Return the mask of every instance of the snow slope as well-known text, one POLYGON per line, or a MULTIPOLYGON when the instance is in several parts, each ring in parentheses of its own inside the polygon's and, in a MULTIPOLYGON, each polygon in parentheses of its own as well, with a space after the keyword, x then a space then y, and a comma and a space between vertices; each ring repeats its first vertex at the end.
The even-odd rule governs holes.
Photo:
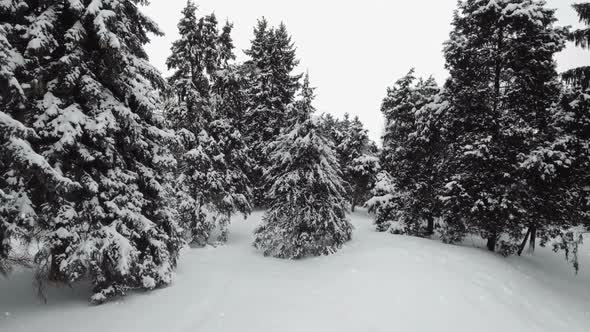
POLYGON ((585 248, 581 274, 576 276, 563 258, 547 249, 541 249, 533 256, 506 259, 478 248, 445 245, 434 241, 373 232, 370 218, 362 211, 354 214, 351 219, 356 227, 352 241, 336 255, 299 261, 285 261, 263 257, 251 246, 253 229, 262 216, 257 212, 247 221, 234 221, 229 243, 224 247, 189 250, 185 253, 173 286, 146 294, 137 294, 100 306, 90 306, 87 301, 89 294, 83 287, 50 289, 48 304, 39 304, 31 287, 31 272, 24 271, 12 276, 10 280, 0 280, 0 332, 57 331, 64 332, 95 331, 238 332, 421 331, 496 331, 535 332, 564 330, 571 331, 590 331, 590 252, 585 248))

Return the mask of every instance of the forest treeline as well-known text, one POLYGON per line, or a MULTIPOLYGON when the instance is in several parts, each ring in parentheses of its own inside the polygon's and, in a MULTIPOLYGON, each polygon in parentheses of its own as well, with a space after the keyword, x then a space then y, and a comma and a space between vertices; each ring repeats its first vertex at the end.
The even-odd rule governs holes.
MULTIPOLYGON (((533 252, 537 243, 553 246, 555 250, 562 250, 578 270, 577 250, 590 224, 590 115, 588 87, 590 69, 584 66, 558 75, 554 55, 563 50, 568 39, 580 47, 587 48, 590 29, 571 30, 555 26, 556 20, 554 10, 547 8, 543 1, 504 1, 470 0, 460 2, 453 18, 450 38, 444 45, 444 55, 450 76, 441 88, 432 78, 420 79, 411 71, 389 88, 382 107, 387 124, 381 155, 382 172, 374 189, 374 196, 367 204, 375 215, 379 230, 422 236, 438 235, 444 242, 459 243, 468 235, 477 235, 486 240, 488 249, 506 255, 521 254, 527 245, 533 252)), ((590 24, 590 3, 573 5, 583 23, 590 24)))
MULTIPOLYGON (((315 94, 308 74, 299 74, 296 48, 284 23, 272 27, 264 17, 257 22, 244 62, 237 62, 230 22, 219 22, 214 14, 202 14, 195 3, 188 1, 178 25, 179 38, 173 43, 166 64, 172 75, 165 77, 150 64, 144 48, 152 34, 162 35, 156 23, 141 13, 141 0, 74 0, 52 1, 10 0, 0 2, 0 272, 7 275, 19 264, 35 269, 35 286, 41 296, 48 282, 67 284, 89 279, 93 289, 92 302, 100 303, 135 289, 149 290, 170 284, 182 247, 224 243, 228 238, 228 225, 233 214, 249 215, 253 209, 265 209, 264 218, 254 234, 253 245, 268 256, 293 259, 334 253, 354 235, 347 214, 357 206, 369 207, 379 231, 438 238, 456 244, 471 234, 485 239, 488 249, 507 255, 521 254, 526 246, 549 245, 564 252, 577 270, 577 250, 590 224, 590 69, 584 67, 557 74, 554 56, 570 40, 587 49, 590 29, 574 30, 557 27, 554 11, 538 0, 467 0, 459 2, 444 53, 450 77, 441 87, 431 78, 417 78, 412 70, 388 89, 381 108, 386 124, 381 148, 371 141, 360 120, 347 115, 340 119, 316 112, 313 103, 315 94)), ((590 26, 590 4, 574 5, 582 21, 590 26)))

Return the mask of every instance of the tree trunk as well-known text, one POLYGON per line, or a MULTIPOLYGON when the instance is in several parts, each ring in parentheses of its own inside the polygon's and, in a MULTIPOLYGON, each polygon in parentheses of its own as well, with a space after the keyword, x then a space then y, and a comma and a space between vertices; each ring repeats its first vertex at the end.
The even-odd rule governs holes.
POLYGON ((530 235, 529 252, 530 254, 534 253, 535 249, 537 233, 537 229, 536 224, 532 224, 530 228, 530 235))
POLYGON ((531 229, 530 226, 520 246, 518 251, 518 255, 521 256, 523 252, 530 234, 531 234, 531 229))
POLYGON ((493 234, 488 237, 487 246, 488 250, 492 252, 496 252, 495 251, 497 240, 497 235, 495 234, 493 234))
POLYGON ((434 217, 430 215, 427 218, 427 222, 428 222, 427 226, 427 230, 426 232, 427 236, 432 236, 434 233, 434 217))
POLYGON ((497 34, 497 46, 494 73, 494 102, 493 104, 494 116, 498 116, 497 112, 500 103, 501 93, 501 77, 502 73, 503 59, 501 55, 504 45, 504 28, 500 27, 497 34))

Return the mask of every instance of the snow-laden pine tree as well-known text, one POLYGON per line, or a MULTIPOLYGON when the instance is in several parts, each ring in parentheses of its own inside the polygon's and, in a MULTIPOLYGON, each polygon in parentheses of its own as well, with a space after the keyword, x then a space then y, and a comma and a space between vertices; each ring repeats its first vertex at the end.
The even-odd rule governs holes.
MULTIPOLYGON (((564 47, 563 30, 554 27, 554 11, 546 8, 544 1, 530 0, 467 0, 460 2, 453 20, 453 29, 445 46, 446 65, 451 76, 446 85, 451 104, 445 117, 449 156, 446 169, 445 215, 446 225, 455 225, 454 229, 478 234, 487 239, 489 250, 495 250, 498 244, 504 253, 514 252, 525 231, 530 228, 533 234, 553 217, 549 205, 545 205, 544 193, 539 181, 543 174, 529 172, 519 167, 522 157, 548 138, 548 124, 551 106, 557 100, 559 89, 553 56, 564 47)), ((461 239, 461 231, 452 237, 461 239)))
POLYGON ((246 73, 247 88, 245 92, 247 97, 247 110, 244 117, 245 136, 251 151, 250 155, 255 163, 250 172, 249 176, 254 188, 254 205, 259 206, 266 206, 264 199, 264 185, 263 174, 270 165, 266 149, 288 125, 289 115, 288 106, 293 102, 300 84, 301 75, 294 75, 293 71, 299 62, 296 58, 294 45, 283 23, 277 29, 269 27, 266 18, 261 18, 254 30, 254 36, 249 49, 244 52, 250 58, 243 66, 246 73))
POLYGON ((0 274, 7 275, 15 265, 28 265, 32 264, 31 257, 23 250, 31 239, 39 225, 40 206, 36 200, 37 196, 49 192, 57 192, 61 195, 66 195, 80 189, 79 184, 64 176, 55 168, 50 165, 44 157, 35 151, 33 147, 41 139, 32 127, 27 127, 25 119, 31 115, 31 109, 23 107, 28 103, 23 87, 17 76, 11 70, 26 70, 20 63, 15 63, 19 56, 11 57, 18 53, 7 54, 12 50, 7 42, 0 51, 0 66, 6 69, 1 73, 0 83, 6 87, 5 93, 0 97, 0 170, 1 175, 0 182, 0 274), (23 122, 16 120, 15 117, 23 119, 23 122))
POLYGON ((337 127, 339 120, 331 114, 329 113, 322 113, 319 117, 321 126, 323 131, 325 135, 331 138, 334 142, 338 139, 339 139, 339 131, 337 127))
MULTIPOLYGON (((388 89, 387 94, 383 101, 382 110, 386 120, 385 134, 383 138, 382 167, 392 179, 390 179, 398 194, 386 196, 399 202, 389 202, 389 206, 395 206, 400 210, 393 214, 387 209, 380 209, 370 208, 376 216, 378 229, 383 230, 389 224, 396 222, 400 226, 393 228, 394 232, 403 232, 415 235, 431 235, 434 231, 434 220, 438 215, 437 186, 439 177, 438 172, 441 160, 440 151, 441 143, 440 136, 437 131, 436 114, 439 104, 434 103, 439 90, 433 78, 416 80, 413 69, 408 74, 396 82, 394 86, 388 89), (387 220, 390 218, 398 218, 395 220, 387 220)), ((377 192, 378 201, 384 201, 383 193, 377 192)), ((375 202, 373 198, 371 205, 375 202)))
POLYGON ((366 200, 375 176, 379 170, 379 163, 378 158, 370 152, 371 142, 368 136, 368 131, 363 125, 357 115, 351 120, 345 119, 342 131, 342 139, 335 143, 341 166, 343 173, 343 177, 347 184, 347 196, 351 204, 353 212, 355 207, 363 204, 366 200))
POLYGON ((177 131, 180 142, 178 177, 176 191, 178 196, 180 217, 188 233, 190 241, 204 246, 217 228, 221 233, 218 239, 224 242, 227 238, 227 228, 231 215, 237 212, 245 214, 250 212, 250 186, 244 170, 249 164, 246 147, 240 133, 235 127, 237 121, 233 117, 240 106, 241 100, 239 79, 234 68, 228 62, 234 58, 231 34, 232 25, 226 24, 219 32, 217 18, 212 14, 197 18, 197 6, 191 0, 183 10, 183 16, 178 24, 180 38, 172 44, 172 53, 167 61, 168 68, 174 71, 169 80, 172 90, 172 99, 166 107, 166 116, 172 127, 177 131))
POLYGON ((412 170, 397 168, 397 160, 404 158, 397 155, 404 152, 404 141, 414 129, 414 112, 419 107, 414 87, 416 79, 413 68, 408 74, 396 81, 393 87, 387 89, 387 94, 382 103, 381 110, 385 118, 385 129, 383 137, 383 146, 381 156, 383 169, 390 173, 393 178, 408 178, 397 174, 403 172, 405 173, 412 170))
POLYGON ((329 114, 322 114, 320 118, 320 123, 322 130, 332 141, 335 147, 335 151, 338 157, 345 182, 347 193, 346 197, 350 201, 353 212, 356 206, 362 206, 366 200, 370 197, 370 192, 380 168, 376 145, 368 138, 368 131, 356 115, 351 121, 349 113, 345 113, 342 120, 335 118, 329 114))
MULTIPOLYGON (((555 249, 563 250, 577 271, 579 267, 578 258, 578 248, 583 241, 583 234, 590 231, 590 160, 590 70, 587 66, 569 70, 562 75, 566 85, 563 90, 560 102, 554 106, 554 111, 549 126, 552 132, 552 137, 526 156, 525 160, 521 163, 521 167, 543 175, 539 181, 544 188, 548 208, 554 210, 553 228, 540 234, 542 243, 552 240, 555 249)), ((578 46, 588 50, 589 30, 585 28, 574 31, 569 37, 578 46)), ((590 3, 574 4, 581 21, 590 26, 590 3)), ((534 237, 531 237, 529 248, 534 249, 534 237)), ((522 252, 526 244, 526 237, 518 252, 522 252)), ((526 236, 534 235, 529 231, 526 236)))
POLYGON ((40 207, 33 202, 37 196, 45 192, 58 191, 62 194, 78 189, 77 184, 65 177, 55 168, 35 149, 40 137, 32 126, 36 113, 29 96, 33 93, 31 83, 35 67, 27 65, 22 45, 28 43, 28 39, 22 32, 33 16, 28 12, 29 6, 25 1, 9 1, 0 4, 0 38, 0 211, 0 274, 8 274, 15 263, 27 263, 31 260, 15 251, 14 245, 22 241, 30 240, 33 228, 38 226, 40 207))
POLYGON ((412 199, 407 206, 410 211, 414 211, 418 220, 421 220, 425 235, 432 235, 435 230, 435 220, 440 218, 442 214, 442 205, 439 197, 444 181, 442 173, 447 157, 445 150, 446 143, 444 136, 443 117, 448 107, 448 97, 444 90, 439 90, 434 79, 430 78, 424 81, 418 81, 417 91, 426 103, 415 112, 415 132, 411 134, 407 142, 412 155, 415 169, 412 179, 413 186, 408 187, 412 199))
POLYGON ((182 241, 179 236, 173 208, 167 205, 166 170, 174 167, 176 161, 164 144, 172 138, 163 128, 163 119, 158 115, 159 101, 157 90, 165 86, 160 73, 149 64, 143 47, 149 40, 149 33, 161 34, 155 23, 141 13, 138 7, 143 1, 106 0, 84 1, 44 1, 10 0, 0 4, 2 31, 3 55, 2 78, 8 78, 9 90, 2 90, 2 122, 13 128, 3 132, 3 142, 13 159, 2 163, 3 173, 9 175, 2 182, 3 200, 15 199, 17 209, 23 209, 25 217, 33 217, 40 232, 42 248, 36 255, 37 277, 41 283, 47 281, 71 283, 87 277, 91 280, 94 293, 92 300, 98 303, 132 289, 150 289, 170 283, 182 241))
MULTIPOLYGON (((555 106, 555 111, 551 124, 554 134, 552 140, 545 142, 529 154, 521 164, 521 168, 543 175, 539 181, 545 188, 545 202, 553 211, 553 218, 550 224, 545 223, 540 234, 541 244, 552 243, 555 250, 562 250, 565 254, 567 259, 571 261, 576 271, 579 269, 578 250, 583 241, 584 234, 590 232, 590 89, 581 81, 577 81, 576 85, 565 86, 561 102, 555 106)), ((520 254, 523 250, 529 237, 529 250, 534 250, 534 234, 529 230, 519 249, 520 254)))
POLYGON ((376 228, 378 232, 384 232, 389 231, 395 234, 403 234, 407 233, 404 225, 402 221, 403 215, 403 209, 401 204, 405 201, 403 198, 405 194, 396 188, 393 178, 387 171, 383 170, 376 175, 375 183, 371 191, 371 198, 365 204, 369 212, 374 216, 376 228))
POLYGON ((352 211, 354 212, 356 206, 363 206, 366 201, 371 197, 371 191, 375 184, 377 174, 379 173, 381 169, 379 157, 375 154, 367 151, 354 159, 351 162, 344 171, 349 180, 348 181, 348 195, 352 211))
POLYGON ((347 219, 348 202, 345 197, 345 191, 337 158, 330 140, 323 135, 318 119, 313 117, 314 108, 312 104, 314 96, 313 90, 309 85, 309 80, 306 76, 301 93, 301 98, 293 104, 293 113, 297 115, 292 119, 290 128, 270 145, 270 156, 271 166, 265 175, 266 180, 269 185, 266 198, 269 206, 262 223, 255 231, 256 236, 254 245, 268 255, 281 258, 294 259, 306 257, 332 254, 351 238, 352 226, 347 219))

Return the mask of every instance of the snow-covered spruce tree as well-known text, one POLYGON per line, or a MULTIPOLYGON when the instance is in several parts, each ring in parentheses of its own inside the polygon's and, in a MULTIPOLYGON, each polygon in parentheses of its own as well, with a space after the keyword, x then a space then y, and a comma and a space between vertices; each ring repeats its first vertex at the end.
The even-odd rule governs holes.
POLYGON ((383 146, 381 155, 382 161, 382 168, 390 173, 392 177, 402 178, 395 173, 400 172, 406 172, 409 170, 400 170, 396 169, 396 164, 398 149, 402 150, 404 147, 404 141, 413 130, 414 124, 414 112, 417 107, 416 95, 414 92, 415 77, 413 68, 407 75, 396 81, 393 87, 387 89, 387 94, 382 103, 381 110, 385 118, 385 131, 383 137, 383 146))
POLYGON ((353 211, 357 205, 362 205, 367 198, 373 178, 378 171, 378 160, 375 156, 371 155, 370 146, 370 140, 368 136, 368 130, 365 129, 357 115, 351 120, 345 119, 342 131, 342 139, 336 143, 336 148, 343 173, 343 177, 347 184, 347 196, 351 204, 353 211))
MULTIPOLYGON (((407 233, 414 235, 431 235, 434 231, 434 220, 438 215, 438 202, 436 198, 437 191, 441 141, 437 126, 436 116, 437 104, 432 105, 439 90, 433 78, 416 80, 413 69, 408 74, 396 82, 394 86, 389 89, 382 105, 382 111, 386 119, 385 134, 383 138, 382 167, 390 176, 394 186, 399 193, 388 197, 402 201, 388 203, 401 209, 394 215, 384 209, 373 211, 377 213, 385 211, 385 216, 376 215, 377 224, 379 229, 384 230, 382 224, 387 224, 387 219, 396 216, 399 220, 388 220, 389 224, 394 221, 402 224, 393 230, 399 233, 402 229, 407 233)), ((384 196, 378 192, 378 197, 384 196)))
POLYGON ((27 100, 23 86, 23 82, 19 81, 17 74, 26 72, 23 54, 14 46, 25 41, 19 29, 19 25, 26 25, 28 17, 23 14, 27 8, 26 4, 12 3, 0 3, 0 17, 9 16, 21 18, 13 21, 0 20, 0 175, 0 274, 8 274, 14 264, 14 241, 26 238, 35 224, 37 211, 31 200, 36 187, 28 183, 56 179, 58 174, 47 162, 44 158, 35 152, 29 142, 39 138, 34 130, 26 125, 26 119, 31 116, 31 110, 27 106, 27 100))
MULTIPOLYGON (((233 25, 225 24, 219 37, 220 68, 210 78, 213 80, 212 89, 213 104, 215 108, 214 121, 210 124, 209 131, 215 138, 225 161, 224 176, 224 195, 218 195, 214 201, 218 211, 228 223, 230 216, 238 212, 245 216, 251 212, 252 206, 252 187, 247 175, 247 170, 251 169, 253 163, 249 155, 249 149, 245 142, 243 123, 244 115, 247 109, 247 97, 245 89, 247 82, 241 66, 228 63, 235 59, 233 42, 231 35, 233 25)), ((222 232, 220 238, 223 242, 227 240, 227 234, 222 232)))
POLYGON ((375 224, 378 232, 384 232, 389 231, 395 234, 406 234, 405 225, 401 222, 403 211, 402 206, 405 194, 397 189, 391 175, 386 171, 383 170, 376 175, 375 184, 371 191, 371 198, 365 204, 369 212, 375 216, 375 224))
POLYGON ((344 152, 339 150, 345 147, 348 145, 340 144, 344 141, 347 140, 347 136, 349 132, 348 129, 350 126, 350 115, 347 113, 345 113, 343 119, 336 118, 332 114, 326 113, 322 113, 319 118, 319 122, 323 133, 326 137, 329 137, 332 142, 339 161, 342 169, 346 168, 346 164, 341 161, 345 158, 340 157, 344 152))
POLYGON ((0 51, 0 66, 5 69, 0 75, 0 84, 7 87, 0 99, 0 172, 1 176, 0 181, 0 274, 7 275, 12 269, 14 265, 31 265, 32 261, 26 250, 22 250, 31 239, 38 226, 39 215, 41 211, 36 198, 47 193, 57 192, 60 196, 72 193, 81 188, 78 184, 65 177, 33 149, 32 145, 41 139, 33 129, 14 119, 13 116, 25 119, 30 116, 29 109, 24 107, 27 101, 22 84, 10 70, 18 69, 24 70, 20 63, 13 62, 19 58, 18 53, 9 51, 14 51, 7 42, 0 51), (15 243, 21 243, 20 248, 14 248, 15 243))
POLYGON ((237 121, 231 117, 237 113, 234 107, 240 107, 240 85, 234 69, 228 62, 234 58, 231 36, 231 25, 226 24, 222 31, 218 31, 218 22, 213 14, 198 18, 196 5, 189 1, 183 11, 183 16, 178 25, 181 38, 173 43, 172 53, 167 62, 168 68, 175 70, 169 80, 174 100, 167 106, 166 116, 172 127, 176 129, 181 142, 179 157, 180 162, 177 187, 180 215, 191 242, 201 245, 205 245, 216 228, 222 232, 218 239, 224 242, 227 238, 227 225, 232 214, 239 212, 246 214, 250 212, 250 189, 248 180, 243 170, 249 165, 246 148, 240 133, 234 126, 237 121))
MULTIPOLYGON (((582 81, 576 81, 578 85, 567 86, 564 90, 561 102, 555 106, 555 111, 551 125, 554 131, 554 139, 545 143, 530 153, 520 167, 543 175, 540 181, 545 186, 545 199, 554 210, 554 216, 551 224, 540 233, 541 245, 551 243, 556 251, 560 250, 564 252, 567 260, 571 261, 577 272, 579 268, 578 255, 579 246, 583 243, 583 234, 590 232, 590 165, 590 92, 582 81)), ((526 244, 527 237, 533 237, 529 230, 519 249, 521 254, 526 244)), ((534 249, 534 238, 531 238, 529 248, 534 249)))
POLYGON ((420 82, 418 88, 423 98, 427 98, 428 103, 416 111, 415 119, 416 134, 410 136, 409 145, 413 148, 416 168, 413 179, 414 187, 410 189, 412 197, 412 210, 416 212, 419 218, 426 221, 425 234, 432 235, 435 229, 435 220, 440 218, 442 214, 442 205, 439 197, 444 183, 442 173, 447 157, 445 150, 446 143, 444 139, 445 131, 443 124, 443 117, 448 107, 448 97, 444 90, 433 95, 434 91, 439 89, 430 77, 428 80, 420 82))
POLYGON ((312 118, 313 109, 313 89, 309 87, 309 81, 306 76, 301 95, 301 99, 295 102, 293 107, 297 116, 292 121, 292 126, 271 145, 271 166, 265 175, 269 187, 267 197, 269 208, 264 217, 263 223, 255 232, 256 237, 254 245, 268 255, 281 258, 294 259, 312 256, 332 254, 351 238, 352 226, 347 219, 348 204, 344 196, 345 192, 337 158, 329 139, 323 136, 317 119, 312 118))
POLYGON ((524 233, 529 228, 533 235, 551 221, 554 211, 545 198, 541 181, 542 175, 520 167, 523 157, 547 139, 551 104, 556 102, 559 92, 553 56, 564 47, 563 31, 552 26, 555 21, 554 11, 546 8, 544 1, 530 0, 467 0, 461 2, 453 20, 453 30, 445 46, 446 66, 452 75, 445 86, 451 102, 444 120, 447 134, 449 160, 446 165, 445 222, 458 232, 450 237, 459 240, 466 231, 476 233, 487 239, 489 250, 495 250, 499 243, 504 254, 515 252, 524 233))
POLYGON ((569 157, 563 161, 563 164, 556 162, 562 166, 567 165, 571 162, 567 179, 568 201, 568 205, 574 207, 570 211, 576 213, 570 218, 572 225, 583 224, 590 228, 590 108, 590 87, 584 89, 580 86, 565 91, 560 111, 555 116, 555 126, 558 130, 557 134, 558 140, 563 140, 568 148, 569 157))
MULTIPOLYGON (((553 228, 541 233, 541 244, 551 241, 555 249, 564 251, 566 258, 571 261, 576 271, 579 269, 578 256, 578 248, 583 240, 583 234, 589 232, 590 226, 590 164, 590 74, 589 67, 580 67, 565 72, 562 76, 566 84, 563 90, 560 102, 555 105, 550 127, 553 133, 553 140, 547 141, 527 156, 521 167, 543 175, 541 183, 545 188, 545 195, 550 198, 550 208, 555 209, 553 228)), ((580 47, 588 49, 589 39, 588 29, 580 29, 573 32, 570 37, 580 47)), ((589 24, 590 14, 590 3, 573 5, 583 23, 589 24)), ((522 252, 526 244, 526 237, 518 251, 522 252)), ((529 248, 534 248, 533 237, 529 248)))
POLYGON ((7 33, 10 48, 1 51, 13 59, 9 67, 2 66, 3 78, 13 75, 9 80, 11 88, 2 98, 2 111, 27 128, 26 134, 3 135, 3 142, 14 159, 0 166, 10 173, 6 181, 2 180, 3 192, 28 205, 26 215, 33 216, 42 232, 42 247, 35 257, 38 280, 71 283, 87 277, 91 280, 94 290, 93 301, 99 303, 130 289, 150 289, 170 283, 182 241, 179 236, 173 210, 166 206, 165 170, 174 167, 175 161, 164 144, 171 136, 162 129, 163 121, 157 114, 159 100, 156 90, 165 86, 160 74, 149 64, 143 47, 149 40, 148 33, 160 34, 156 24, 141 13, 137 6, 144 1, 105 0, 85 1, 3 1, 0 7, 3 32, 7 33), (75 190, 62 190, 53 180, 72 184, 75 190))
MULTIPOLYGON (((511 88, 505 91, 503 122, 516 124, 504 130, 502 136, 509 155, 515 155, 520 166, 515 173, 525 181, 525 186, 516 191, 519 204, 527 212, 524 219, 526 230, 524 238, 516 243, 523 243, 527 240, 526 233, 529 234, 530 252, 534 251, 537 238, 546 239, 551 236, 553 229, 561 224, 559 210, 563 208, 560 190, 549 189, 556 183, 545 182, 547 178, 544 170, 532 170, 527 167, 522 167, 529 159, 531 152, 551 141, 555 140, 557 134, 553 126, 555 115, 555 104, 559 102, 561 86, 556 69, 554 55, 565 48, 566 29, 553 27, 553 23, 557 21, 553 11, 544 8, 544 1, 530 5, 537 19, 528 16, 515 11, 513 15, 525 15, 520 19, 515 21, 515 25, 527 26, 526 30, 517 41, 516 54, 510 64, 514 71, 511 88)), ((514 252, 513 244, 505 254, 514 252)), ((514 231, 510 236, 519 234, 514 231)))
MULTIPOLYGON (((558 130, 557 138, 565 143, 561 146, 567 149, 569 156, 562 163, 556 162, 562 169, 569 159, 571 164, 566 182, 566 195, 560 196, 567 199, 567 203, 561 206, 571 206, 568 221, 572 227, 560 233, 561 243, 557 248, 565 250, 567 260, 571 260, 577 272, 579 265, 577 257, 578 247, 583 241, 583 234, 590 232, 590 170, 590 67, 580 67, 563 74, 563 78, 572 84, 564 93, 560 109, 563 113, 557 113, 555 117, 558 130)), ((590 49, 590 28, 575 31, 572 39, 581 47, 585 49, 590 49)), ((581 21, 590 26, 590 3, 582 3, 573 5, 581 21)))
POLYGON ((334 144, 347 190, 347 198, 351 204, 353 212, 355 207, 364 203, 370 196, 370 192, 374 184, 376 174, 379 172, 379 160, 376 145, 368 138, 368 132, 364 127, 357 115, 351 121, 349 113, 345 113, 343 120, 335 118, 329 114, 322 114, 319 120, 322 130, 326 136, 330 138, 334 144))
POLYGON ((405 163, 408 170, 414 170, 402 174, 408 177, 401 183, 405 183, 404 190, 408 198, 404 206, 404 210, 413 217, 405 220, 418 221, 417 233, 428 236, 433 234, 435 230, 435 220, 441 216, 441 206, 439 196, 443 182, 441 172, 446 156, 444 152, 445 143, 443 139, 442 116, 448 107, 446 94, 440 91, 433 77, 424 80, 420 79, 417 83, 415 90, 419 107, 415 110, 414 117, 413 131, 409 135, 404 142, 407 159, 400 162, 405 163))
POLYGON ((340 134, 338 128, 337 128, 339 120, 330 113, 322 113, 319 117, 320 122, 323 133, 327 136, 331 138, 333 142, 340 138, 340 134))
POLYGON ((251 151, 250 155, 255 164, 249 173, 249 177, 253 185, 254 205, 262 207, 266 205, 264 198, 264 185, 263 174, 270 165, 266 149, 287 126, 288 118, 288 106, 293 102, 298 89, 301 75, 294 75, 293 71, 299 62, 295 56, 295 48, 285 26, 282 22, 278 29, 269 27, 266 18, 261 18, 254 30, 254 38, 249 49, 244 52, 250 58, 243 66, 246 73, 247 88, 246 92, 248 108, 244 117, 244 134, 251 151))
POLYGON ((347 177, 348 177, 349 191, 348 195, 352 210, 354 212, 356 206, 363 206, 366 201, 371 197, 371 191, 375 184, 377 174, 380 172, 380 162, 379 157, 371 153, 367 152, 352 160, 351 162, 344 171, 347 177))

